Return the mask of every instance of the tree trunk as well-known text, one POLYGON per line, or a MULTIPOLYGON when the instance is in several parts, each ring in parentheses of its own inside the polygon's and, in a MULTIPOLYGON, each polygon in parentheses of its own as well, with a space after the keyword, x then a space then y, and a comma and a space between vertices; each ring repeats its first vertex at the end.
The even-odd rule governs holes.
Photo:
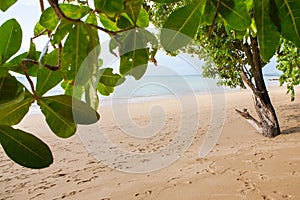
POLYGON ((242 78, 243 80, 252 92, 253 95, 254 105, 260 121, 255 120, 247 111, 246 109, 243 111, 236 110, 240 115, 247 119, 247 121, 253 125, 263 136, 270 137, 274 137, 280 134, 280 129, 278 121, 275 110, 272 104, 263 78, 262 69, 262 63, 261 58, 259 53, 259 49, 257 39, 250 36, 251 42, 251 48, 247 43, 242 45, 248 59, 248 62, 251 67, 251 71, 253 76, 254 82, 246 76, 245 72, 242 68, 242 78))

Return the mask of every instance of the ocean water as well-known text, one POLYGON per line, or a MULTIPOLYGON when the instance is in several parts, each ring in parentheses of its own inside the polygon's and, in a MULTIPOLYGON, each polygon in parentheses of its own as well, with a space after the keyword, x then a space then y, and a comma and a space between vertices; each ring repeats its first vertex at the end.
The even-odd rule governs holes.
MULTIPOLYGON (((217 80, 215 80, 204 78, 199 75, 189 75, 177 76, 179 75, 169 76, 165 75, 155 76, 145 76, 138 80, 133 79, 135 78, 128 77, 124 83, 116 87, 114 92, 110 96, 106 96, 98 95, 102 105, 110 105, 111 101, 114 101, 114 103, 132 103, 164 98, 177 98, 183 95, 189 95, 193 94, 197 95, 213 93, 220 92, 230 92, 235 91, 240 89, 231 89, 227 87, 217 85, 217 80)), ((270 75, 272 76, 264 76, 265 81, 268 86, 274 86, 279 85, 278 80, 279 76, 270 75)), ((63 94, 63 90, 59 85, 46 93, 46 96, 50 96, 54 95, 63 94)), ((17 76, 17 79, 25 85, 30 91, 28 82, 24 76, 17 76)), ((35 103, 31 109, 32 113, 39 112, 39 107, 35 103)), ((33 78, 33 82, 35 83, 37 79, 33 78)))

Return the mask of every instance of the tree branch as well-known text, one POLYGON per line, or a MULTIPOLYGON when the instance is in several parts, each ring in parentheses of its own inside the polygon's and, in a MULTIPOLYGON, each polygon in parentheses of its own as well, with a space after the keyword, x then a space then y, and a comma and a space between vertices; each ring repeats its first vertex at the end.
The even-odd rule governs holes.
POLYGON ((124 32, 136 28, 136 26, 135 26, 125 29, 117 31, 111 31, 99 26, 89 23, 84 22, 79 19, 73 19, 66 16, 62 11, 59 6, 58 1, 59 0, 48 0, 48 1, 50 5, 54 11, 56 15, 59 19, 63 18, 69 21, 76 23, 81 22, 86 24, 90 26, 106 33, 110 35, 111 36, 116 35, 118 33, 124 32))
MULTIPOLYGON (((24 61, 24 63, 28 63, 32 64, 39 65, 39 62, 38 61, 27 58, 23 58, 22 60, 22 64, 24 61)), ((44 67, 52 71, 56 71, 59 70, 59 66, 51 66, 53 65, 44 64, 44 67)), ((25 73, 24 69, 23 70, 25 73)), ((27 72, 27 69, 26 70, 27 72)))
POLYGON ((244 118, 245 118, 247 122, 249 122, 261 135, 262 133, 262 128, 261 123, 260 123, 253 117, 248 113, 247 109, 245 109, 242 111, 241 111, 237 109, 234 110, 239 114, 244 118))
POLYGON ((40 7, 42 13, 44 10, 44 1, 42 0, 40 0, 40 7))

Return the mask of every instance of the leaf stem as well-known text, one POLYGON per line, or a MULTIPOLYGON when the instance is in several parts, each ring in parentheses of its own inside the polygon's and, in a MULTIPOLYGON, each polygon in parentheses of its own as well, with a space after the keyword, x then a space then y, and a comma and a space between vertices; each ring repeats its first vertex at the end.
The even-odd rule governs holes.
POLYGON ((27 67, 26 66, 26 62, 28 62, 24 59, 22 59, 21 65, 27 79, 29 83, 33 94, 35 99, 37 100, 38 98, 36 93, 35 90, 33 82, 30 77, 28 73, 27 67))

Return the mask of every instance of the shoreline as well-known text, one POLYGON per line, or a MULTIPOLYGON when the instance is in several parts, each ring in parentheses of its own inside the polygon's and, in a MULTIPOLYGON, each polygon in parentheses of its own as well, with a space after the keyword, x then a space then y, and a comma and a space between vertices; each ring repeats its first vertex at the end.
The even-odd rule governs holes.
POLYGON ((26 169, 10 161, 1 148, 0 153, 1 164, 0 173, 0 195, 2 199, 107 199, 113 200, 124 199, 162 200, 167 199, 242 199, 300 199, 300 193, 298 189, 300 182, 300 173, 299 169, 300 161, 299 153, 300 149, 300 93, 296 91, 296 100, 291 103, 284 87, 269 88, 272 101, 276 110, 283 134, 271 139, 261 136, 242 118, 235 113, 234 108, 247 108, 250 113, 255 115, 251 94, 247 90, 225 93, 224 107, 214 107, 210 95, 198 95, 196 99, 182 98, 182 106, 173 99, 161 99, 152 101, 130 104, 123 110, 113 110, 108 106, 100 106, 101 118, 99 124, 92 126, 80 126, 80 132, 67 139, 60 139, 51 132, 44 121, 43 116, 39 114, 28 114, 18 127, 35 134, 49 145, 53 152, 54 162, 49 168, 38 170, 26 169), (180 157, 175 161, 159 170, 152 170, 158 167, 154 165, 146 172, 140 174, 124 172, 134 168, 136 163, 126 161, 112 151, 100 159, 96 159, 88 146, 83 144, 82 137, 87 138, 95 148, 104 147, 105 143, 99 143, 97 136, 92 133, 102 134, 119 148, 137 154, 145 155, 158 152, 169 145, 176 137, 184 119, 188 120, 184 123, 189 127, 197 127, 195 134, 188 137, 184 137, 177 149, 183 151, 180 157), (199 158, 199 151, 206 135, 213 128, 211 122, 212 108, 225 111, 225 120, 220 137, 216 145, 205 158, 199 158), (134 130, 143 130, 149 126, 148 133, 155 129, 157 134, 145 134, 140 131, 133 133, 134 130), (184 145, 190 142, 192 144, 185 149, 184 145), (117 159, 110 163, 110 158, 117 159), (123 134, 127 131, 133 135, 123 134), (197 123, 191 119, 198 119, 197 123), (189 104, 195 101, 197 104, 189 104))

